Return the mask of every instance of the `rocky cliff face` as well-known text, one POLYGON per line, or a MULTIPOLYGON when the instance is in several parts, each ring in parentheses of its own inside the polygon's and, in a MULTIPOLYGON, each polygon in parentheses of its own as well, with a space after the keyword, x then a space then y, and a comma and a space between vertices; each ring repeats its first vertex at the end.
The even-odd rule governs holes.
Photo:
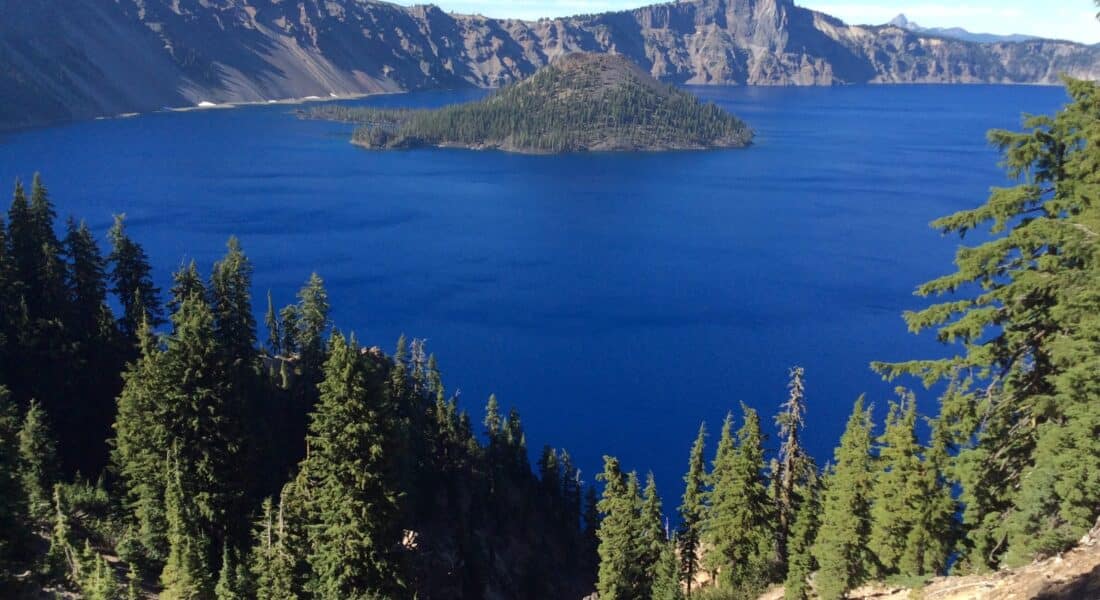
POLYGON ((69 2, 0 1, 0 128, 211 102, 247 102, 289 98, 467 86, 495 87, 525 77, 560 55, 576 51, 617 53, 627 56, 659 78, 682 84, 821 85, 852 83, 1056 83, 1061 72, 1080 78, 1100 78, 1100 48, 1047 40, 1018 43, 980 44, 919 35, 896 26, 856 27, 794 5, 793 0, 686 0, 615 13, 531 22, 449 14, 434 6, 403 7, 373 0, 85 0, 69 2))

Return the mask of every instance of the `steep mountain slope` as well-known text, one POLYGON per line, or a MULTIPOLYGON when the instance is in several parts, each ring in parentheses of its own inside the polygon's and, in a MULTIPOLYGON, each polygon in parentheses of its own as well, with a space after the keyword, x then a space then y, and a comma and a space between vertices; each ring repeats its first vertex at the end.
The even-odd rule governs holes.
POLYGON ((978 44, 919 35, 896 26, 852 27, 826 15, 795 6, 792 0, 688 0, 619 12, 531 22, 449 14, 434 6, 404 7, 374 0, 91 0, 64 3, 0 0, 0 128, 212 102, 240 102, 461 86, 496 87, 529 75, 555 57, 577 51, 622 53, 659 78, 678 83, 708 84, 807 85, 900 82, 974 82, 1055 83, 1062 72, 1081 78, 1100 78, 1100 48, 1046 40, 1015 44, 978 44))
POLYGON ((433 110, 386 110, 329 105, 312 110, 311 116, 362 123, 354 136, 354 143, 376 149, 442 146, 538 153, 590 151, 657 151, 743 147, 751 143, 753 132, 740 120, 712 103, 703 103, 692 94, 668 84, 662 84, 625 57, 605 54, 573 53, 556 60, 523 81, 508 86, 482 100, 433 110))

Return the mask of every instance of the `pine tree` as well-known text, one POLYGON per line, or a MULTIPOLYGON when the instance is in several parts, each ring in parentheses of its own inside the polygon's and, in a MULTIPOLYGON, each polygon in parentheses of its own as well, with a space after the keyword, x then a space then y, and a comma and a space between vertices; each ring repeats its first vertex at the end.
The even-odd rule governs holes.
MULTIPOLYGON (((232 379, 226 372, 220 347, 217 342, 214 316, 206 300, 197 294, 186 299, 173 317, 174 333, 168 338, 164 355, 164 366, 170 386, 166 402, 169 443, 177 447, 184 492, 195 505, 195 527, 208 542, 220 546, 226 534, 237 530, 243 491, 241 465, 243 440, 242 435, 241 412, 232 394, 232 379)), ((212 573, 218 556, 205 554, 212 573)))
POLYGON ((777 562, 781 571, 785 570, 787 561, 787 539, 805 489, 815 477, 816 467, 801 443, 801 431, 804 425, 806 411, 804 371, 801 367, 795 367, 790 370, 789 396, 775 420, 779 430, 780 447, 773 471, 772 483, 775 490, 776 518, 776 538, 777 562))
MULTIPOLYGON (((293 320, 296 327, 295 346, 300 355, 302 375, 306 382, 311 383, 319 382, 322 376, 322 366, 325 359, 325 336, 330 328, 328 296, 322 279, 314 272, 306 285, 298 294, 299 302, 293 320)), ((288 322, 284 318, 284 324, 288 322)))
POLYGON ((747 591, 762 588, 769 579, 771 563, 774 556, 773 505, 769 498, 763 474, 765 465, 762 445, 763 441, 757 412, 742 404, 744 420, 735 445, 732 434, 732 414, 726 418, 712 472, 713 488, 710 495, 710 507, 703 527, 709 549, 706 560, 710 569, 718 574, 719 585, 726 589, 747 591))
POLYGON ((208 574, 212 571, 207 563, 207 542, 193 525, 197 520, 195 513, 197 508, 184 490, 189 487, 183 480, 184 476, 179 467, 178 456, 168 472, 165 496, 165 509, 167 524, 168 555, 160 577, 162 591, 160 596, 161 600, 191 600, 209 597, 213 586, 208 574))
MULTIPOLYGON (((109 320, 111 315, 107 305, 106 264, 93 235, 85 223, 81 221, 79 225, 72 219, 68 220, 64 246, 69 265, 68 286, 72 293, 71 304, 73 311, 71 322, 78 333, 79 339, 87 344, 94 344, 112 339, 113 322, 109 320)), ((102 353, 102 347, 95 350, 102 353)))
POLYGON ((313 485, 312 496, 317 518, 310 563, 317 579, 315 592, 322 598, 333 599, 395 593, 404 586, 396 552, 401 532, 396 519, 400 506, 389 461, 394 461, 392 432, 386 430, 393 422, 392 408, 384 402, 384 394, 369 384, 365 365, 354 338, 347 342, 342 335, 334 334, 320 389, 320 400, 310 422, 308 472, 313 485))
POLYGON ((27 537, 26 522, 26 499, 20 475, 19 420, 16 408, 6 388, 0 385, 0 572, 14 572, 9 565, 15 560, 21 557, 27 537))
POLYGON ((231 550, 229 546, 225 545, 222 552, 222 559, 218 577, 214 590, 214 597, 218 600, 242 600, 246 597, 241 582, 238 577, 238 572, 235 561, 231 558, 231 550))
POLYGON ((874 469, 871 453, 873 424, 870 409, 865 409, 862 396, 856 403, 835 453, 835 465, 827 477, 823 498, 820 528, 814 545, 813 554, 819 566, 815 584, 816 591, 823 600, 839 600, 850 589, 863 582, 876 571, 874 558, 867 548, 870 531, 870 508, 874 469))
POLYGON ((118 475, 124 491, 122 504, 134 525, 134 534, 143 560, 156 564, 167 557, 167 524, 164 506, 165 474, 167 470, 165 450, 169 443, 169 411, 162 400, 170 394, 172 383, 169 379, 164 352, 154 335, 149 320, 144 320, 138 335, 139 343, 139 358, 129 365, 123 376, 124 386, 118 400, 111 464, 118 475))
POLYGON ((940 413, 967 416, 950 422, 953 438, 962 442, 957 458, 968 540, 967 563, 977 569, 1024 562, 1068 547, 1093 525, 1100 514, 1100 412, 1095 401, 1100 391, 1096 373, 1100 365, 1100 255, 1095 241, 1100 234, 1100 206, 1093 200, 1100 173, 1095 165, 1096 147, 1100 142, 1100 87, 1094 82, 1065 80, 1072 102, 1054 116, 1036 116, 1025 119, 1025 132, 992 131, 989 140, 1002 150, 1008 175, 1018 185, 994 189, 985 205, 940 219, 932 225, 943 232, 963 235, 980 228, 989 229, 990 240, 958 249, 955 272, 924 284, 917 290, 921 296, 951 296, 947 301, 905 315, 912 332, 935 329, 941 342, 961 344, 962 355, 951 359, 875 365, 888 376, 917 375, 927 383, 955 380, 961 368, 975 375, 967 387, 945 398, 940 413))
POLYGON ((130 339, 135 339, 143 319, 147 319, 155 326, 162 321, 158 288, 153 283, 149 261, 144 249, 127 235, 125 229, 125 215, 116 215, 108 235, 113 249, 107 260, 111 266, 110 276, 113 292, 122 306, 123 314, 119 324, 123 335, 130 339))
POLYGON ((661 553, 655 567, 652 595, 652 600, 683 600, 684 594, 680 579, 680 561, 677 555, 677 543, 674 539, 662 545, 661 553))
POLYGON ((191 260, 187 265, 182 265, 173 275, 173 285, 170 291, 170 296, 168 307, 172 314, 177 313, 184 302, 193 296, 200 296, 205 297, 207 291, 195 261, 191 260))
POLYGON ((575 466, 569 453, 563 449, 560 453, 561 491, 560 491, 566 522, 575 528, 579 527, 582 510, 582 486, 580 470, 575 466))
POLYGON ((42 572, 49 580, 60 581, 69 576, 73 572, 74 556, 74 549, 72 545, 72 531, 67 510, 63 503, 61 484, 55 484, 53 491, 53 523, 47 552, 44 558, 42 572))
POLYGON ((819 516, 821 509, 819 494, 816 484, 805 489, 798 507, 798 511, 794 517, 788 539, 788 566, 784 586, 784 600, 808 600, 810 596, 809 579, 817 565, 813 555, 813 548, 819 525, 819 516))
POLYGON ((681 522, 677 538, 679 546, 681 576, 686 583, 686 595, 690 598, 695 577, 700 567, 700 559, 703 524, 706 514, 707 477, 704 454, 706 429, 705 423, 700 425, 699 431, 690 453, 688 471, 685 477, 685 490, 679 512, 681 522))
POLYGON ((639 500, 636 477, 631 478, 622 472, 618 460, 612 457, 604 457, 604 471, 597 477, 606 484, 598 507, 602 517, 598 531, 598 553, 600 557, 597 586, 599 597, 606 600, 635 600, 644 597, 643 585, 644 573, 640 564, 641 550, 637 534, 639 500))
MULTIPOLYGON (((882 571, 875 574, 879 576, 898 574, 901 560, 906 550, 910 532, 918 520, 926 499, 919 480, 922 473, 919 442, 916 437, 916 402, 911 393, 899 389, 901 401, 891 403, 884 433, 879 439, 878 462, 872 490, 871 526, 867 548, 876 555, 878 565, 882 571)), ((921 573, 905 573, 913 576, 921 573)))
POLYGON ((227 252, 224 258, 215 264, 210 283, 211 307, 215 317, 215 334, 228 362, 236 370, 250 370, 256 358, 256 325, 251 302, 251 287, 253 266, 244 253, 237 238, 232 236, 227 243, 227 252))
POLYGON ((57 456, 55 444, 46 413, 37 401, 32 401, 24 419, 19 435, 20 475, 29 513, 36 520, 45 521, 49 518, 52 506, 52 492, 57 479, 57 456))
POLYGON ((640 513, 640 528, 636 534, 641 538, 641 567, 644 574, 644 585, 650 588, 643 590, 647 597, 653 597, 653 587, 657 579, 661 561, 664 552, 669 543, 663 521, 662 503, 658 493, 654 475, 651 471, 647 476, 646 484, 643 493, 642 507, 640 513))
POLYGON ((267 348, 269 355, 274 357, 283 355, 282 340, 282 334, 278 317, 275 310, 271 291, 269 290, 267 294, 267 309, 265 315, 265 325, 268 331, 267 348))
POLYGON ((899 563, 899 568, 902 573, 945 575, 949 558, 954 551, 958 530, 956 519, 959 507, 952 493, 951 484, 944 473, 950 460, 946 429, 940 422, 934 420, 931 424, 932 433, 931 442, 920 465, 920 472, 914 480, 917 491, 914 497, 920 499, 899 563))

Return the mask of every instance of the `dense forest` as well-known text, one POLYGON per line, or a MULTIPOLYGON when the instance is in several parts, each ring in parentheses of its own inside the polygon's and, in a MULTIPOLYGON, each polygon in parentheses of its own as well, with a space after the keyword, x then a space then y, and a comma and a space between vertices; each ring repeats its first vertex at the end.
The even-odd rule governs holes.
POLYGON ((596 590, 602 600, 749 599, 772 584, 784 583, 787 599, 836 598, 871 578, 919 580, 935 574, 987 571, 1055 554, 1071 546, 1100 514, 1100 85, 1067 80, 1071 103, 1057 115, 1029 117, 1024 132, 991 132, 1014 186, 994 189, 987 203, 934 222, 947 235, 987 229, 989 241, 959 248, 954 272, 920 286, 917 293, 938 300, 904 316, 911 331, 932 330, 957 353, 947 359, 873 365, 887 379, 907 378, 939 392, 938 415, 918 414, 917 391, 899 387, 880 423, 870 400, 858 398, 831 462, 818 466, 800 443, 813 408, 802 369, 792 368, 788 392, 772 425, 746 405, 727 416, 712 450, 703 424, 690 451, 674 525, 655 483, 607 456, 596 484, 585 484, 565 449, 543 448, 532 466, 520 415, 490 398, 478 426, 444 385, 439 367, 421 340, 399 340, 391 355, 333 327, 324 281, 315 274, 281 310, 268 294, 262 331, 254 314, 251 263, 236 238, 205 276, 193 262, 174 274, 171 290, 157 290, 147 255, 118 215, 102 250, 88 226, 69 218, 61 229, 49 191, 37 176, 28 190, 17 182, 0 242, 0 596, 33 597, 63 589, 96 600, 157 596, 169 599, 580 598, 596 590))
POLYGON ((432 110, 353 108, 336 105, 318 107, 306 113, 311 117, 358 123, 353 142, 371 148, 405 148, 423 146, 455 146, 499 149, 523 152, 573 152, 587 150, 653 150, 740 147, 750 144, 753 132, 741 121, 713 103, 704 103, 690 93, 658 82, 621 56, 573 54, 543 68, 524 81, 503 88, 480 101, 432 110))

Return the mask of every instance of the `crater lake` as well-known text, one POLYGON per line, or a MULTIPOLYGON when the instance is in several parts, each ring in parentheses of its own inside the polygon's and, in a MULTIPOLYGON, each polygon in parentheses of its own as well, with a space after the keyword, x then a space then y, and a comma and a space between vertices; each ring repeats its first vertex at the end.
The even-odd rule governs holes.
MULTIPOLYGON (((424 339, 438 358, 446 384, 479 423, 489 393, 520 410, 533 454, 547 443, 570 450, 590 482, 604 453, 616 452, 628 469, 654 469, 669 509, 678 502, 690 446, 701 420, 709 422, 711 456, 723 416, 742 402, 761 410, 766 426, 785 397, 788 367, 806 367, 808 408, 807 444, 821 464, 829 459, 855 398, 863 392, 882 410, 895 388, 868 369, 870 361, 942 356, 949 352, 932 337, 908 334, 900 313, 926 304, 911 293, 919 283, 950 271, 958 238, 944 238, 927 226, 932 219, 984 202, 991 186, 1008 184, 984 135, 989 128, 1019 128, 1021 113, 1050 113, 1066 102, 1061 88, 982 86, 860 86, 828 88, 690 88, 747 121, 758 135, 750 149, 697 152, 531 156, 461 150, 367 151, 350 145, 351 125, 298 119, 286 104, 157 114, 17 132, 0 137, 0 182, 7 186, 40 170, 62 217, 85 219, 104 245, 113 213, 126 213, 129 232, 148 251, 165 294, 171 272, 193 258, 206 273, 234 234, 255 265, 254 306, 260 326, 269 289, 278 308, 289 303, 313 270, 327 282, 336 327, 356 333, 361 343, 391 350, 400 334, 424 339)), ((426 108, 477 98, 486 92, 472 90, 372 97, 351 103, 426 108)), ((922 407, 935 407, 932 392, 920 390, 922 407)))

